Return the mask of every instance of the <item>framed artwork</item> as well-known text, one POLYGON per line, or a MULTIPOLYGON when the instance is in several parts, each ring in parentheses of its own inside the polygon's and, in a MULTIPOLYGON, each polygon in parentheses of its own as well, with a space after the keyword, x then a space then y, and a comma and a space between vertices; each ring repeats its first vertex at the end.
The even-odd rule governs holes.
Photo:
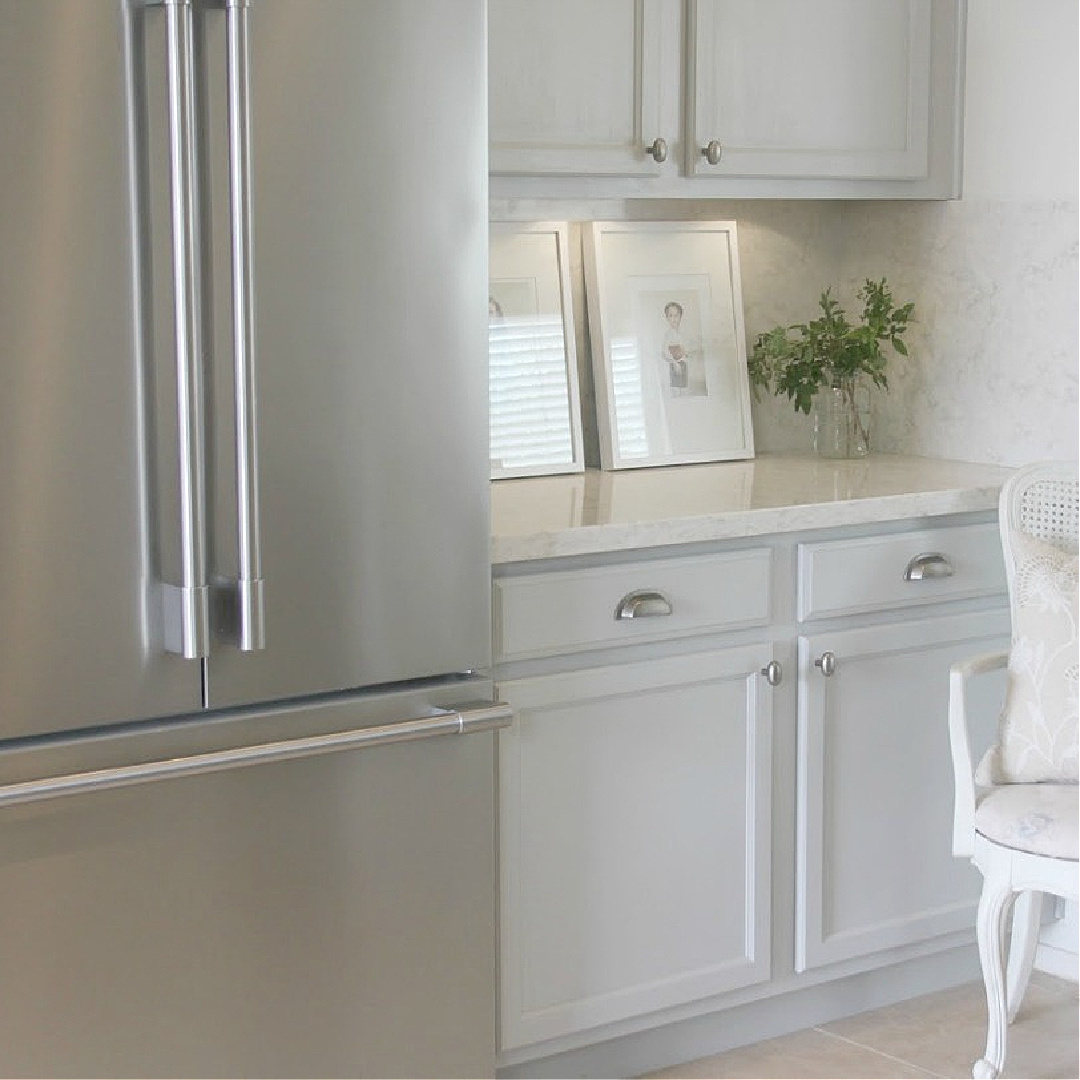
POLYGON ((489 266, 489 387, 491 475, 492 479, 584 471, 584 462, 577 360, 569 278, 568 223, 491 224, 489 266))
POLYGON ((616 469, 753 458, 754 452, 736 229, 735 222, 681 223, 623 222, 593 223, 585 238, 585 272, 602 467, 616 469))

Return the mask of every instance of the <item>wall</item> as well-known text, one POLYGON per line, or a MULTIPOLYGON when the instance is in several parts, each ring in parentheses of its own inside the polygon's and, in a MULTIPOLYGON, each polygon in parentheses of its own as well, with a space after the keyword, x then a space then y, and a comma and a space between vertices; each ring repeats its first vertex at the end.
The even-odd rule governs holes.
POLYGON ((911 360, 893 365, 890 394, 878 416, 878 448, 1011 466, 1042 457, 1077 458, 1078 249, 1078 7, 1075 0, 969 0, 968 17, 963 199, 952 203, 850 204, 845 208, 840 272, 849 293, 865 276, 887 274, 896 296, 915 299, 919 323, 912 335, 911 360))

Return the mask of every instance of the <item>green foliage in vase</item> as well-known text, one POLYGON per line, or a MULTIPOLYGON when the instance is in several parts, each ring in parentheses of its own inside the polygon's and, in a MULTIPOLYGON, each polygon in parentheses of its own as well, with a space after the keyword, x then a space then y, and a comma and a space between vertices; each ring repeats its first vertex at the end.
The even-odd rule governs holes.
POLYGON ((886 278, 876 281, 868 278, 856 295, 864 304, 860 323, 852 324, 829 288, 822 293, 818 303, 823 315, 807 323, 776 327, 756 337, 748 362, 749 377, 756 397, 761 389, 788 396, 797 411, 809 413, 815 396, 821 388, 840 386, 859 375, 867 375, 878 387, 887 388, 885 342, 902 355, 907 355, 907 349, 902 339, 914 314, 913 301, 896 308, 886 278))

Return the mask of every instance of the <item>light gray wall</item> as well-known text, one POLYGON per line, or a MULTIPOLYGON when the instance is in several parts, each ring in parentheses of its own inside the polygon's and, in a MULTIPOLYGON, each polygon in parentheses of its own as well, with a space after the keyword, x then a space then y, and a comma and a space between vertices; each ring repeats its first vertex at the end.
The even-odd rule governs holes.
POLYGON ((1077 458, 1078 252, 1078 7, 1075 0, 969 0, 963 198, 951 203, 849 204, 844 213, 841 274, 848 290, 868 275, 887 273, 896 294, 915 299, 919 322, 912 333, 912 357, 895 365, 890 394, 878 417, 878 448, 1014 466, 1036 458, 1077 458))

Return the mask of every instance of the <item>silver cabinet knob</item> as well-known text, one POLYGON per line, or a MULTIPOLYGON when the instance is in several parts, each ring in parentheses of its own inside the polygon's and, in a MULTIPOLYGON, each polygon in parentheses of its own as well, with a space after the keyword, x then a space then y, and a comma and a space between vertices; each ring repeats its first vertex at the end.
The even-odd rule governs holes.
POLYGON ((717 140, 711 140, 701 151, 702 156, 705 158, 709 165, 715 165, 719 163, 722 153, 722 148, 721 143, 717 140))
POLYGON ((946 578, 954 575, 954 570, 947 557, 939 552, 930 552, 920 554, 912 558, 905 569, 903 577, 905 581, 920 581, 935 578, 946 578))
POLYGON ((827 651, 814 661, 814 665, 820 669, 823 676, 830 677, 835 673, 837 665, 837 659, 834 653, 827 651))
POLYGON ((662 593, 652 590, 635 590, 622 598, 615 609, 614 618, 618 620, 623 620, 647 617, 655 617, 670 616, 673 612, 673 607, 671 603, 662 593))
POLYGON ((645 147, 645 152, 651 156, 656 163, 662 163, 667 159, 668 153, 668 146, 666 142, 663 138, 656 138, 651 145, 645 147))
POLYGON ((782 681, 783 673, 782 665, 777 660, 772 660, 762 668, 760 673, 764 676, 769 685, 774 687, 779 685, 782 681))

